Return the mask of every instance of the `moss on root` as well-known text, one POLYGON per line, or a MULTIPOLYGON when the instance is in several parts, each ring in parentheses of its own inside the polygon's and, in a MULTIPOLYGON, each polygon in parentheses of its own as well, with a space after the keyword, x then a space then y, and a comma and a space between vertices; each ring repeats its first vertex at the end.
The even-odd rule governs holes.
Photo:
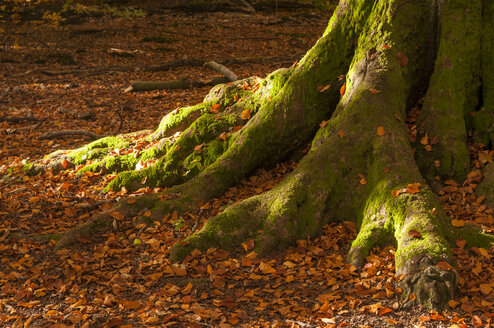
POLYGON ((428 181, 433 181, 436 175, 444 179, 451 177, 459 181, 463 181, 470 169, 469 154, 466 142, 467 130, 470 125, 470 113, 475 112, 479 102, 478 98, 480 85, 480 62, 482 10, 482 0, 457 0, 444 2, 440 10, 439 25, 440 23, 439 47, 435 61, 434 69, 419 117, 418 132, 416 147, 416 158, 423 174, 428 181), (438 143, 421 145, 423 139, 426 135, 430 138, 438 138, 438 143))

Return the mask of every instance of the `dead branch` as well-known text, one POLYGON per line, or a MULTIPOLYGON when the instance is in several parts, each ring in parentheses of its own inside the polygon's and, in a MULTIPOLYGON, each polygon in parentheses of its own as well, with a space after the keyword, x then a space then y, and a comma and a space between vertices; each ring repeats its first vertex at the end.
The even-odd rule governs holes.
POLYGON ((39 139, 52 139, 57 137, 70 135, 71 136, 81 135, 89 137, 93 139, 98 139, 106 136, 104 135, 100 135, 89 131, 83 130, 63 130, 65 131, 60 131, 48 132, 39 137, 39 139))
MULTIPOLYGON (((1 77, 0 79, 12 78, 13 77, 25 75, 31 73, 39 73, 50 76, 71 75, 69 74, 78 75, 94 75, 105 74, 109 72, 126 71, 134 71, 139 70, 152 72, 165 71, 176 68, 191 66, 202 66, 210 60, 206 59, 193 58, 189 59, 185 59, 168 62, 158 65, 153 65, 141 67, 129 66, 120 66, 100 67, 84 69, 76 69, 61 71, 37 70, 31 70, 21 74, 11 75, 1 77)), ((291 56, 250 57, 238 58, 225 58, 215 59, 216 62, 220 62, 224 65, 258 63, 267 63, 267 62, 284 64, 285 63, 291 63, 302 56, 303 56, 303 53, 298 53, 291 56)))
POLYGON ((216 77, 216 78, 200 80, 196 81, 188 81, 181 79, 177 80, 163 81, 159 82, 149 81, 134 81, 130 87, 124 91, 149 91, 153 90, 174 89, 186 89, 195 87, 212 86, 219 84, 224 83, 230 82, 230 80, 224 77, 216 77))
POLYGON ((4 121, 16 123, 24 121, 38 121, 40 120, 36 118, 31 116, 17 117, 6 117, 0 116, 0 121, 4 121))
POLYGON ((248 12, 255 13, 256 11, 254 7, 248 2, 245 0, 240 0, 239 2, 244 5, 244 7, 248 12))
POLYGON ((235 81, 239 79, 238 76, 225 66, 218 63, 214 61, 209 61, 204 64, 204 66, 214 70, 222 74, 231 82, 235 81))

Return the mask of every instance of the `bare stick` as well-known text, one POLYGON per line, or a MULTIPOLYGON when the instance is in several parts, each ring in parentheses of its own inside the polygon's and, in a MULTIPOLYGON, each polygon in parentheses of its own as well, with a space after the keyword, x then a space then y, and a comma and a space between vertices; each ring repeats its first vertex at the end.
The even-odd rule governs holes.
POLYGON ((254 7, 248 2, 245 0, 241 0, 239 1, 243 4, 247 11, 252 12, 250 13, 255 13, 256 11, 254 7))
POLYGON ((31 116, 21 117, 6 117, 0 116, 0 121, 14 122, 15 123, 23 121, 40 121, 36 118, 31 116))
POLYGON ((89 131, 81 130, 63 130, 65 131, 60 131, 48 132, 39 137, 39 139, 50 139, 62 136, 72 136, 81 135, 89 137, 93 139, 98 139, 106 136, 104 135, 100 135, 89 131))
POLYGON ((238 76, 225 66, 218 63, 214 61, 209 61, 204 64, 204 66, 214 70, 222 74, 232 82, 238 80, 238 76))

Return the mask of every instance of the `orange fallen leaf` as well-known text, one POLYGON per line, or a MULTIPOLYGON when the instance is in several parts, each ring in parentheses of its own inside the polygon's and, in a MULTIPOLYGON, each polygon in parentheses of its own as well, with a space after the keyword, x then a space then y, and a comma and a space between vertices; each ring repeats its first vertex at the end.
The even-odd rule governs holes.
POLYGON ((200 151, 202 148, 204 144, 201 144, 194 146, 194 151, 200 151))
POLYGON ((408 236, 418 237, 416 238, 421 238, 422 236, 419 231, 415 230, 410 230, 408 234, 410 235, 408 236))
POLYGON ((242 129, 244 127, 242 126, 236 126, 232 131, 232 133, 234 133, 242 129))
POLYGON ((426 315, 422 315, 424 316, 419 316, 419 320, 422 322, 427 322, 431 320, 430 316, 426 315))
POLYGON ((392 195, 392 196, 396 197, 402 193, 406 192, 406 188, 404 188, 397 190, 393 190, 391 191, 392 195))
POLYGON ((438 262, 436 265, 436 267, 441 268, 439 269, 447 270, 447 271, 452 269, 452 267, 449 263, 445 262, 438 262))
POLYGON ((420 143, 423 145, 425 145, 429 144, 429 138, 426 132, 425 136, 424 136, 420 139, 420 143))
POLYGON ((221 104, 216 104, 212 105, 212 106, 210 110, 211 113, 215 114, 219 113, 220 105, 221 104))
POLYGON ((402 121, 400 117, 395 113, 393 115, 398 121, 402 121))
POLYGON ((482 294, 487 295, 491 293, 493 289, 490 284, 480 284, 479 289, 480 290, 482 294))
POLYGON ((344 132, 340 130, 338 133, 339 137, 342 138, 344 137, 344 132))
POLYGON ((391 49, 392 46, 390 45, 383 45, 383 47, 382 45, 383 49, 391 49))
POLYGON ((451 224, 455 227, 461 227, 465 226, 465 222, 462 220, 457 219, 453 219, 452 221, 451 219, 451 224))
POLYGON ((425 145, 425 147, 424 147, 426 151, 430 151, 428 152, 432 151, 432 149, 431 145, 425 145))
POLYGON ((69 163, 66 159, 63 159, 62 164, 63 169, 67 169, 70 165, 70 161, 69 163))
POLYGON ((436 167, 440 167, 440 165, 441 165, 439 160, 435 160, 434 162, 434 166, 436 167))
POLYGON ((109 213, 110 216, 117 220, 122 220, 125 216, 121 212, 115 211, 113 211, 109 213))
POLYGON ((401 52, 400 51, 397 55, 400 66, 405 67, 408 65, 408 57, 404 54, 401 52))
POLYGON ((393 310, 392 309, 388 307, 384 307, 384 308, 379 309, 378 314, 379 315, 381 316, 391 312, 393 312, 393 310))
POLYGON ((331 87, 331 85, 327 85, 325 86, 319 86, 318 85, 317 90, 322 93, 323 92, 327 90, 331 87))
POLYGON ((328 121, 323 120, 320 124, 320 128, 323 128, 327 125, 328 121))
POLYGON ((139 303, 135 301, 123 301, 123 305, 129 310, 136 310, 140 308, 141 307, 140 303, 139 303))
POLYGON ((271 274, 276 272, 276 269, 274 268, 270 265, 264 262, 261 262, 259 268, 263 274, 271 274))
POLYGON ((450 300, 449 302, 448 300, 448 305, 453 309, 457 307, 457 306, 461 303, 454 300, 450 300))
POLYGON ((361 178, 363 179, 360 179, 360 184, 365 185, 367 184, 367 182, 365 178, 361 178))
POLYGON ((408 184, 406 190, 407 193, 414 194, 420 192, 419 186, 420 188, 421 184, 419 183, 415 183, 411 184, 408 184))
POLYGON ((375 95, 381 93, 381 90, 373 89, 375 88, 370 88, 369 91, 373 94, 375 95))
POLYGON ((250 118, 251 117, 251 113, 250 109, 247 109, 243 110, 241 114, 241 118, 242 120, 246 120, 250 118))
POLYGON ((343 96, 345 92, 346 86, 346 84, 342 84, 344 85, 340 88, 340 96, 343 96))
POLYGON ((229 133, 225 132, 224 132, 220 134, 217 139, 220 140, 227 141, 225 140, 229 137, 229 133))
POLYGON ((466 246, 467 242, 466 240, 460 238, 456 240, 456 246, 462 249, 466 246))
POLYGON ((381 126, 380 125, 377 129, 377 135, 379 136, 383 136, 385 133, 384 128, 381 126))

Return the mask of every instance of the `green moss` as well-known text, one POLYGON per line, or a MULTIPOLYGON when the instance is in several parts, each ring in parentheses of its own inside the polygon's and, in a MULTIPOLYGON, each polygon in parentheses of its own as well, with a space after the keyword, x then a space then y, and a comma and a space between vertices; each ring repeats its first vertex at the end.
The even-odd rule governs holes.
POLYGON ((466 244, 466 248, 469 249, 474 246, 480 248, 490 249, 494 244, 494 236, 489 234, 484 233, 479 227, 475 226, 466 226, 461 228, 455 228, 454 231, 456 238, 460 238, 464 239, 467 243, 466 244))
POLYGON ((494 131, 494 108, 491 110, 485 108, 475 113, 473 120, 473 130, 474 128, 473 135, 476 142, 480 142, 487 146, 489 146, 493 140, 491 136, 494 131))
POLYGON ((120 136, 114 137, 110 136, 108 137, 102 138, 90 143, 87 145, 73 151, 68 154, 71 163, 75 165, 79 165, 84 163, 89 160, 100 159, 110 151, 115 149, 119 149, 126 148, 130 144, 129 141, 120 136))

